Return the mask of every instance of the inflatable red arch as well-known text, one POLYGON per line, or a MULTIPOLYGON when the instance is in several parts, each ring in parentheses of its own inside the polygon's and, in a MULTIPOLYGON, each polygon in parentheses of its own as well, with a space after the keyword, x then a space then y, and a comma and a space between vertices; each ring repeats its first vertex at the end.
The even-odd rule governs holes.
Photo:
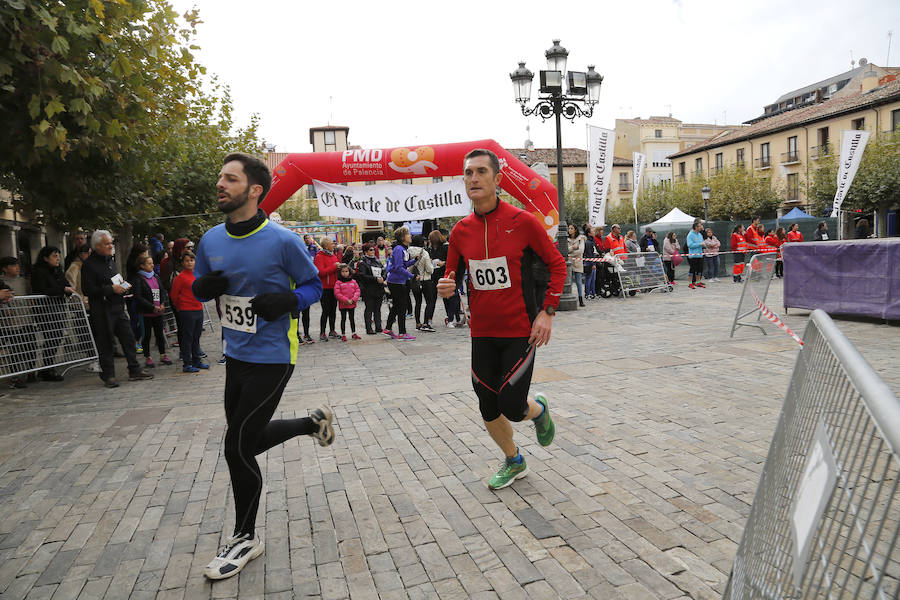
POLYGON ((274 170, 272 187, 260 207, 268 214, 275 210, 303 185, 311 184, 313 180, 334 183, 404 179, 418 177, 449 177, 462 175, 465 154, 474 149, 481 148, 493 151, 499 158, 503 177, 499 186, 518 200, 542 223, 550 236, 554 239, 559 221, 557 189, 492 139, 478 141, 410 147, 378 149, 355 149, 338 152, 289 154, 274 170))

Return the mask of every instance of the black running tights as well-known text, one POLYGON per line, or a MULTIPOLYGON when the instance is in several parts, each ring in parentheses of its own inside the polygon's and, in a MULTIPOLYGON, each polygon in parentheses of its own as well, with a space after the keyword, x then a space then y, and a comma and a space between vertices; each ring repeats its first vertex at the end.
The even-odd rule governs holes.
POLYGON ((249 363, 228 357, 226 365, 226 377, 224 399, 227 427, 224 445, 224 453, 229 468, 234 496, 236 520, 234 535, 245 534, 254 535, 256 518, 263 485, 262 475, 255 456, 298 435, 308 435, 316 430, 311 418, 271 420, 294 368, 292 364, 271 364, 249 363))

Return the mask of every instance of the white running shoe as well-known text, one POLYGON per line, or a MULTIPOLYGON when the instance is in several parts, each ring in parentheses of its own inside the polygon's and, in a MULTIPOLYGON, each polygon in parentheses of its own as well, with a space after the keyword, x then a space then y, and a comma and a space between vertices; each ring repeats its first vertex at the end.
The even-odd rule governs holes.
POLYGON ((229 538, 217 555, 207 566, 204 571, 204 575, 209 579, 218 580, 228 578, 237 574, 249 561, 262 555, 264 551, 264 543, 257 537, 249 540, 247 534, 243 534, 229 538))
POLYGON ((334 430, 332 426, 333 414, 331 410, 328 406, 324 405, 310 412, 310 418, 319 430, 311 434, 317 439, 319 444, 324 447, 332 444, 334 440, 334 430))

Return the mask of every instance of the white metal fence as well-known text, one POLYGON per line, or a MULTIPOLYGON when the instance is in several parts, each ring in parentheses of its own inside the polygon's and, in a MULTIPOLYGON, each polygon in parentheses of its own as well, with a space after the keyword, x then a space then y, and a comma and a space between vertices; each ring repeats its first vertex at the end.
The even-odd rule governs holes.
POLYGON ((900 527, 900 402, 823 310, 815 310, 803 334, 805 344, 798 358, 724 596, 726 600, 801 598, 899 598, 900 556, 896 549, 900 527))
POLYGON ((82 299, 76 293, 68 297, 52 297, 36 295, 15 297, 7 303, 0 304, 0 378, 12 377, 51 368, 61 368, 65 371, 80 364, 96 360, 98 355, 82 299))
POLYGON ((749 262, 744 272, 745 277, 738 306, 736 310, 730 336, 733 337, 737 328, 743 326, 755 327, 760 329, 764 334, 768 334, 760 322, 762 315, 760 304, 765 305, 769 288, 774 275, 774 267, 777 256, 773 253, 755 254, 749 262))

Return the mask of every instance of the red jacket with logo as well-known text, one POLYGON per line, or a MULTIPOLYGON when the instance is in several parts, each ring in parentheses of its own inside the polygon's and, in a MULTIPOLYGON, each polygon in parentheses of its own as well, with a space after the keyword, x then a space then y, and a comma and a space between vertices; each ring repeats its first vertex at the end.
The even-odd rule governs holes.
POLYGON ((624 237, 615 238, 613 234, 611 233, 605 237, 605 246, 615 255, 623 254, 627 253, 624 237))
POLYGON ((754 251, 760 249, 764 246, 764 241, 756 229, 752 226, 748 226, 744 234, 744 239, 750 251, 754 251))
POLYGON ((469 285, 470 323, 472 337, 528 337, 531 332, 532 322, 542 308, 558 306, 566 274, 565 261, 537 219, 532 215, 498 199, 497 208, 483 215, 473 212, 455 225, 451 233, 447 258, 446 274, 454 272, 458 281, 468 268, 469 285), (538 255, 550 269, 550 280, 547 293, 541 306, 536 304, 532 268, 532 264, 538 255), (482 268, 470 261, 482 261, 487 259, 502 259, 489 268, 482 268), (478 289, 486 287, 506 286, 499 289, 478 289))

